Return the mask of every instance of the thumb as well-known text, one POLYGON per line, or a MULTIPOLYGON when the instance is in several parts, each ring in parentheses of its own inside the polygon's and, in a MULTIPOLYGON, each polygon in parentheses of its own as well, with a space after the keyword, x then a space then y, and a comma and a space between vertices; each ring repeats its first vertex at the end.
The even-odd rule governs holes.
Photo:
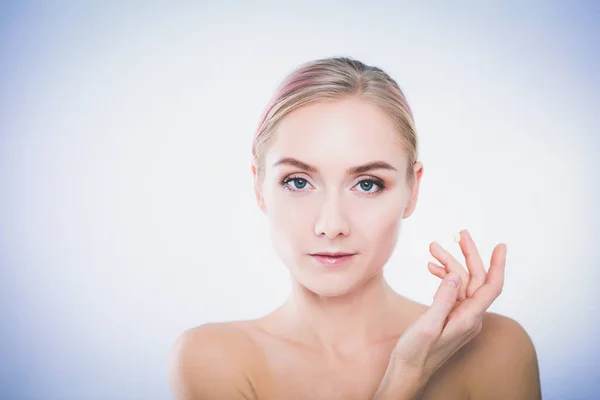
POLYGON ((458 297, 461 280, 460 276, 456 272, 452 272, 446 276, 435 294, 433 303, 427 312, 430 324, 438 328, 441 333, 446 320, 446 319, 456 304, 458 297))

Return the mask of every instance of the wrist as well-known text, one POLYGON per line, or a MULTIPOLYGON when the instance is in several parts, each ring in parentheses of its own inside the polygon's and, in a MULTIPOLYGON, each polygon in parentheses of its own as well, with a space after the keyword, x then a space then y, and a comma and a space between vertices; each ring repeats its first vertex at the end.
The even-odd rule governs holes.
POLYGON ((392 364, 388 368, 374 397, 373 400, 420 400, 424 391, 427 380, 425 376, 422 372, 413 369, 400 367, 392 364))

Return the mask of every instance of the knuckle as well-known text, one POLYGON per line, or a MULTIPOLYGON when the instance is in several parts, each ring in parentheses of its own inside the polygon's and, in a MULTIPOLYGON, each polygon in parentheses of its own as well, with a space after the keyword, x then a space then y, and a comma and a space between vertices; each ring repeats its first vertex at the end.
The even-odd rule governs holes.
POLYGON ((468 334, 472 334, 476 333, 479 328, 480 322, 478 317, 476 316, 468 315, 470 316, 465 316, 465 317, 462 322, 462 331, 468 334))
POLYGON ((482 319, 482 318, 478 316, 472 322, 470 333, 471 335, 476 336, 481 332, 483 326, 482 319))
POLYGON ((458 325, 459 325, 459 331, 464 334, 468 332, 470 328, 468 321, 464 319, 461 319, 458 325))

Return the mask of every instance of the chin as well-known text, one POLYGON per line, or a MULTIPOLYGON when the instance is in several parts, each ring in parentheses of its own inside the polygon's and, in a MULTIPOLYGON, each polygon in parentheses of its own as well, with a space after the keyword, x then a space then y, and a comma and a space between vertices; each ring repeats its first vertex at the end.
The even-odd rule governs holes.
POLYGON ((296 277, 298 284, 299 284, 309 291, 317 295, 324 297, 338 297, 346 295, 350 293, 360 286, 361 281, 355 277, 349 276, 331 276, 329 277, 316 275, 318 276, 300 277, 296 277))
POLYGON ((301 283, 307 290, 321 297, 333 298, 340 297, 344 296, 352 292, 353 288, 351 287, 341 288, 343 287, 317 287, 305 285, 301 283))
POLYGON ((308 263, 306 258, 297 259, 287 264, 293 280, 304 289, 319 296, 326 297, 338 297, 346 295, 354 291, 369 280, 369 268, 365 268, 363 264, 364 260, 353 260, 350 264, 337 266, 331 268, 317 264, 311 259, 308 263))

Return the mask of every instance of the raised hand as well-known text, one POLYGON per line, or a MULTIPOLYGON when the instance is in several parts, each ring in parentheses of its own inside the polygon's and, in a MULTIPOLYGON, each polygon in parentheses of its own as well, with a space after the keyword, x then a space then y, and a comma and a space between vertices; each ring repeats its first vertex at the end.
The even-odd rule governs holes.
POLYGON ((430 272, 444 280, 435 295, 432 306, 403 333, 394 348, 386 374, 376 394, 375 399, 399 398, 412 399, 422 390, 427 381, 440 366, 481 331, 483 315, 492 303, 501 293, 504 283, 504 274, 506 255, 506 245, 502 243, 496 246, 492 253, 489 271, 485 271, 479 252, 467 231, 463 230, 460 235, 460 247, 466 259, 468 273, 454 257, 435 242, 430 245, 430 252, 444 267, 432 263, 428 265, 430 272), (457 286, 451 285, 452 280, 456 282, 457 286))
POLYGON ((493 250, 488 273, 485 269, 479 252, 468 231, 464 230, 460 232, 459 244, 466 261, 468 271, 447 251, 440 246, 436 241, 430 245, 430 252, 444 267, 429 261, 428 268, 433 275, 444 279, 452 272, 458 274, 462 280, 459 289, 458 302, 461 303, 465 300, 470 300, 464 305, 453 309, 448 319, 455 318, 457 313, 467 313, 466 318, 477 316, 479 325, 478 332, 481 328, 481 319, 485 311, 501 293, 504 283, 504 274, 506 258, 506 244, 498 244, 493 250))

